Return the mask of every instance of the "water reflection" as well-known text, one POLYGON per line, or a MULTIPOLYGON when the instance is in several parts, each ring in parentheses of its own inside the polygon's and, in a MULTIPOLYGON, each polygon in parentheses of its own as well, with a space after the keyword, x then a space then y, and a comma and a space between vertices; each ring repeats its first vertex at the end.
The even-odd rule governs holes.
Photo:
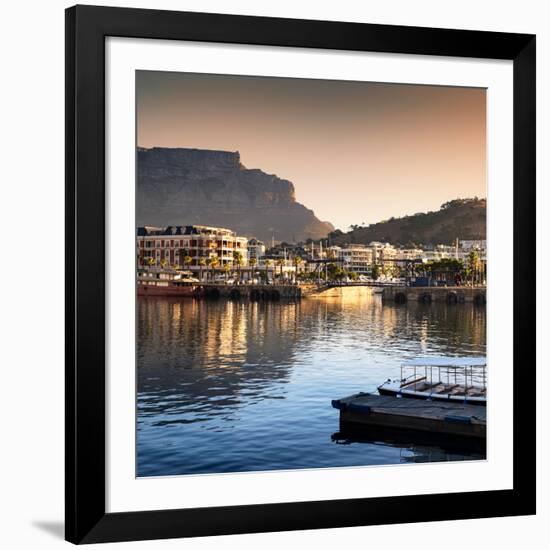
POLYGON ((331 438, 334 443, 341 445, 364 444, 391 446, 400 449, 400 463, 417 463, 461 460, 468 459, 473 460, 485 458, 486 448, 485 441, 471 438, 461 438, 451 435, 446 437, 442 434, 433 435, 428 432, 407 432, 400 430, 370 426, 355 427, 351 425, 342 425, 339 432, 332 434, 331 438))
MULTIPOLYGON (((427 453, 409 443, 350 440, 346 446, 330 436, 339 431, 337 411, 330 407, 330 400, 358 391, 373 391, 382 380, 397 375, 402 360, 424 353, 475 355, 485 354, 485 310, 468 305, 384 305, 366 289, 349 290, 337 298, 303 300, 295 303, 212 302, 163 298, 139 298, 138 303, 138 417, 138 475, 161 475, 401 463, 403 451, 416 458, 427 453)), ((437 447, 429 446, 431 460, 470 459, 472 454, 437 454, 437 447)))

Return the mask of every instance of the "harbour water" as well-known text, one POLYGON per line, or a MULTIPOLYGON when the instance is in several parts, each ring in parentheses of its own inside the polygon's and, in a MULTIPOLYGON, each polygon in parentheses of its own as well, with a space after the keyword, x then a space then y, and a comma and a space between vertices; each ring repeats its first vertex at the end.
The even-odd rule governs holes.
POLYGON ((331 400, 361 391, 374 392, 377 385, 389 377, 398 376, 400 364, 406 359, 420 355, 484 355, 486 351, 486 308, 467 304, 382 304, 380 298, 364 288, 342 290, 341 296, 301 300, 293 303, 281 302, 214 301, 157 297, 138 299, 137 353, 137 476, 151 476, 314 468, 480 459, 485 457, 472 452, 457 451, 411 441, 389 441, 376 438, 350 439, 339 434, 338 412, 331 407, 331 400))

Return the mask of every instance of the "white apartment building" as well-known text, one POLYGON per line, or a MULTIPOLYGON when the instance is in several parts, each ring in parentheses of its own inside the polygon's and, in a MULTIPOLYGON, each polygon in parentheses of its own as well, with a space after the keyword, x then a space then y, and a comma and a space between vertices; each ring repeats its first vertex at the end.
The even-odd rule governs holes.
POLYGON ((359 274, 368 274, 371 270, 373 262, 373 251, 369 246, 357 244, 352 244, 344 247, 332 246, 327 249, 327 257, 333 257, 345 270, 355 272, 359 274))
POLYGON ((481 261, 486 262, 487 240, 459 240, 459 246, 464 258, 465 258, 474 250, 478 252, 481 261))
POLYGON ((253 238, 248 240, 247 246, 248 260, 255 259, 258 265, 261 259, 265 256, 266 248, 265 244, 261 241, 257 239, 253 238))
POLYGON ((425 257, 425 251, 422 249, 413 248, 409 249, 397 249, 396 260, 406 261, 423 260, 425 257))
POLYGON ((389 243, 384 243, 376 241, 372 242, 367 246, 373 250, 373 262, 379 265, 393 265, 396 259, 398 259, 398 250, 394 246, 389 243))

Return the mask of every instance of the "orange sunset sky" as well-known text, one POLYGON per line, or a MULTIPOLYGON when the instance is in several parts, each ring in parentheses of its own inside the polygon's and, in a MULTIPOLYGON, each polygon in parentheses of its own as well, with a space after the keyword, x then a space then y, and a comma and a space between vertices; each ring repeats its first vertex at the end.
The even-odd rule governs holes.
POLYGON ((352 224, 372 223, 391 217, 438 209, 443 202, 460 197, 486 197, 486 89, 317 80, 138 71, 136 75, 137 119, 137 144, 142 147, 182 147, 238 151, 246 168, 258 168, 294 182, 297 200, 313 210, 318 217, 345 231, 352 224))

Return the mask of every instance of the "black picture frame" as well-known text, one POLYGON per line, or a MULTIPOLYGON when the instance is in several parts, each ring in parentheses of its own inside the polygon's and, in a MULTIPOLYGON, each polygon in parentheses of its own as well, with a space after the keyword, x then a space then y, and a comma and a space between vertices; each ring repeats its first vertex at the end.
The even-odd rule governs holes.
POLYGON ((531 389, 535 384, 535 35, 366 24, 87 6, 76 6, 66 10, 66 540, 75 543, 89 543, 384 524, 535 514, 535 392, 513 392, 513 489, 505 490, 356 499, 117 513, 105 512, 105 404, 105 322, 105 38, 110 36, 310 48, 513 60, 513 114, 514 244, 513 271, 514 388, 527 378, 531 389))

